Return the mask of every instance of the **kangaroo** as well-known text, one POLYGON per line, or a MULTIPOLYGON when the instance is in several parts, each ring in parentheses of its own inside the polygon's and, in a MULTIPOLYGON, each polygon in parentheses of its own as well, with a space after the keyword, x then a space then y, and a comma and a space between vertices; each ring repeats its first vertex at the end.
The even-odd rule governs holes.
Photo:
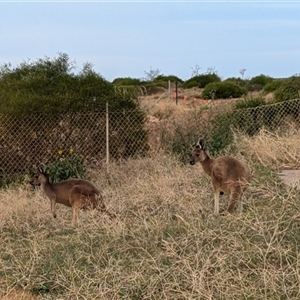
POLYGON ((45 194, 50 200, 51 204, 51 211, 54 218, 56 218, 56 203, 60 203, 70 207, 72 207, 73 213, 72 224, 76 226, 78 222, 79 209, 96 209, 102 213, 106 213, 111 219, 115 216, 107 211, 101 195, 99 189, 90 182, 85 180, 79 179, 70 179, 66 180, 56 183, 50 183, 48 175, 43 167, 39 167, 37 172, 32 178, 29 184, 36 185, 41 184, 41 188, 45 194))
POLYGON ((214 191, 214 213, 219 215, 219 195, 225 192, 230 193, 230 203, 227 210, 231 213, 235 210, 235 206, 242 194, 245 189, 249 186, 250 180, 250 170, 248 166, 242 162, 235 158, 230 156, 219 157, 215 159, 211 159, 207 153, 203 139, 200 139, 196 144, 196 148, 192 151, 190 159, 190 164, 193 165, 197 162, 200 162, 204 170, 211 178, 214 191))

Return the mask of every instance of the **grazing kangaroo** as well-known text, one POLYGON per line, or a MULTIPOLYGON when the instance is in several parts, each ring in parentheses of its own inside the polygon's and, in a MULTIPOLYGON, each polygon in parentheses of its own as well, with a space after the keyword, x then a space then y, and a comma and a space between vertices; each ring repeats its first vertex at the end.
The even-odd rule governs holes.
POLYGON ((197 143, 195 148, 192 153, 190 159, 190 164, 193 165, 197 162, 200 162, 202 166, 204 171, 210 176, 212 181, 214 192, 214 213, 217 214, 219 213, 219 197, 220 193, 225 192, 230 193, 230 203, 227 210, 231 213, 234 211, 236 203, 240 198, 244 190, 249 186, 250 178, 250 170, 248 166, 242 162, 233 157, 229 156, 219 157, 215 159, 211 159, 207 154, 204 142, 201 138, 197 143))
POLYGON ((51 211, 54 218, 56 218, 56 214, 55 209, 56 203, 60 203, 73 208, 73 216, 72 221, 73 225, 77 225, 78 221, 79 209, 96 209, 101 212, 107 214, 111 218, 115 217, 107 211, 101 195, 99 190, 92 183, 85 180, 79 179, 70 179, 66 180, 56 183, 50 183, 48 175, 43 167, 39 167, 37 173, 35 174, 30 182, 32 185, 36 185, 40 184, 43 191, 50 200, 51 202, 51 211))

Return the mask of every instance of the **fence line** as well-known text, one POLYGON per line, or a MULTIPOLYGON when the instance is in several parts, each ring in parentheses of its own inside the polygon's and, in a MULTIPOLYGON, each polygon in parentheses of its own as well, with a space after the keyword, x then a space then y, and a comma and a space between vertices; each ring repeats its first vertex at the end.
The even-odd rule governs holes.
POLYGON ((145 155, 149 149, 147 132, 144 127, 146 116, 141 110, 125 110, 109 112, 108 105, 106 111, 98 112, 70 113, 65 113, 53 115, 38 114, 19 117, 4 115, 0 115, 0 177, 10 177, 16 174, 22 174, 26 173, 34 166, 70 155, 77 155, 87 162, 109 162, 110 159, 117 160, 123 158, 145 155))
POLYGON ((32 167, 43 163, 47 163, 64 156, 77 154, 86 162, 96 162, 101 166, 104 162, 108 166, 110 161, 142 156, 151 154, 151 149, 166 149, 166 142, 174 142, 174 138, 163 140, 162 136, 166 137, 166 127, 168 136, 179 134, 181 139, 179 143, 193 130, 193 135, 198 134, 197 130, 201 127, 214 134, 218 134, 218 130, 223 134, 229 127, 233 127, 244 132, 249 135, 254 135, 263 127, 274 130, 286 122, 292 122, 300 124, 300 99, 292 100, 245 109, 233 109, 232 105, 223 108, 221 104, 217 106, 211 106, 209 110, 202 110, 195 108, 195 112, 190 112, 184 123, 174 125, 174 120, 159 120, 153 117, 147 118, 146 113, 139 110, 131 110, 109 111, 108 104, 105 111, 74 113, 65 113, 53 115, 38 114, 25 116, 21 118, 7 115, 0 115, 0 178, 27 173, 32 167), (185 129, 180 131, 180 126, 185 129))

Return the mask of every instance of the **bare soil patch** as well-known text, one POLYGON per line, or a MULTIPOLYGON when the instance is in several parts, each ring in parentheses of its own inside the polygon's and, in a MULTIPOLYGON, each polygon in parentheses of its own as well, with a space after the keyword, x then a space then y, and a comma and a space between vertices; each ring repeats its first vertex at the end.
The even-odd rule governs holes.
POLYGON ((284 183, 290 186, 297 187, 299 190, 300 188, 300 170, 280 170, 279 173, 280 178, 282 179, 284 183))

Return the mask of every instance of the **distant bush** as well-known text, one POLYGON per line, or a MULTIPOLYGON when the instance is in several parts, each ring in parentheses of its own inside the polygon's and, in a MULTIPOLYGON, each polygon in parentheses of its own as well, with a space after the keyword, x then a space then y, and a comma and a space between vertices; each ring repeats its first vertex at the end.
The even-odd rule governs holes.
POLYGON ((195 76, 184 82, 183 87, 186 88, 190 88, 195 87, 204 88, 207 84, 215 82, 220 82, 221 80, 221 79, 217 74, 213 73, 209 74, 204 74, 195 76))
POLYGON ((278 102, 295 99, 300 97, 299 91, 300 89, 300 77, 299 77, 294 76, 290 78, 283 81, 277 89, 275 90, 274 95, 275 101, 278 102))
POLYGON ((274 79, 270 77, 262 74, 257 76, 256 76, 250 79, 248 82, 246 87, 248 91, 261 91, 264 87, 267 84, 273 80, 274 79))
POLYGON ((200 86, 199 85, 199 82, 196 80, 188 80, 190 81, 186 81, 183 85, 184 88, 186 89, 190 89, 196 87, 200 86))
POLYGON ((134 109, 138 108, 137 98, 134 94, 124 93, 115 89, 115 86, 106 80, 92 69, 92 64, 86 63, 77 75, 73 73, 74 64, 67 54, 60 54, 57 58, 51 59, 47 57, 33 62, 24 62, 15 68, 13 68, 9 65, 5 65, 0 68, 0 113, 18 116, 22 116, 33 113, 45 113, 54 114, 64 112, 76 112, 104 110, 108 102, 111 110, 124 109, 134 109))
POLYGON ((228 81, 222 81, 224 82, 210 83, 203 89, 202 96, 205 99, 220 99, 237 98, 247 93, 247 90, 232 82, 228 81))
POLYGON ((237 77, 230 77, 226 79, 225 78, 224 82, 231 82, 241 87, 246 88, 247 88, 248 83, 249 85, 249 80, 240 78, 241 77, 235 78, 237 77))
POLYGON ((177 82, 179 83, 183 83, 183 80, 176 76, 172 75, 164 76, 166 75, 161 75, 157 76, 152 82, 154 83, 157 82, 166 82, 171 81, 173 83, 177 82))
POLYGON ((265 85, 263 90, 265 91, 263 92, 269 93, 273 92, 279 88, 282 83, 282 81, 274 79, 274 80, 271 81, 265 85))
POLYGON ((261 74, 261 75, 256 76, 250 79, 250 83, 253 84, 257 84, 262 86, 263 87, 268 83, 272 81, 274 79, 266 75, 261 74))
POLYGON ((265 99, 261 97, 256 97, 258 98, 250 98, 239 101, 235 104, 235 109, 242 109, 251 108, 263 105, 267 104, 266 103, 265 99))
POLYGON ((131 85, 135 86, 140 84, 141 82, 141 80, 136 78, 132 78, 126 77, 124 78, 118 78, 114 79, 112 83, 115 85, 129 86, 131 85))

